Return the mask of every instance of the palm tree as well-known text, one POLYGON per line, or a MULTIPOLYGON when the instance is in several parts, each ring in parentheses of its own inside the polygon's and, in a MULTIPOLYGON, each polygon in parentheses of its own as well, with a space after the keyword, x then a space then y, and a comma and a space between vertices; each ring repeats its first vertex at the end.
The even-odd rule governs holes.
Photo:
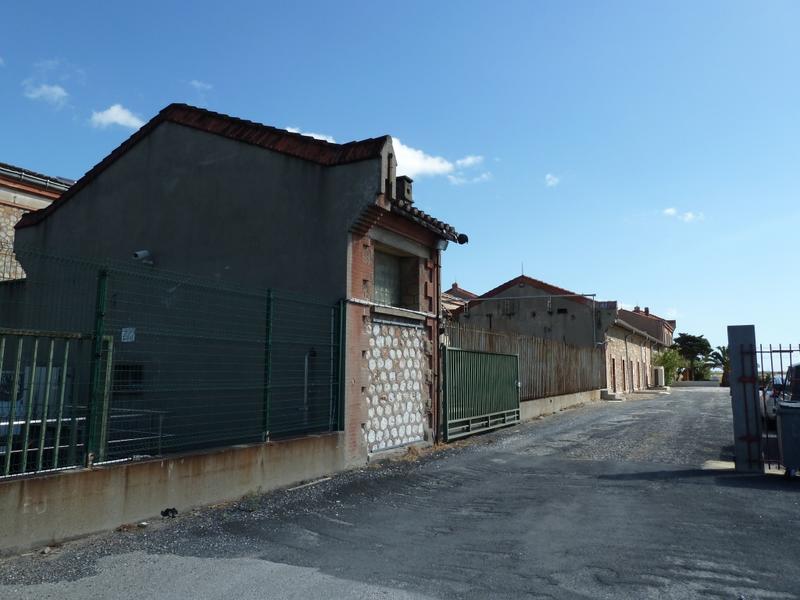
POLYGON ((720 368, 723 370, 720 386, 725 387, 729 386, 730 364, 728 346, 719 346, 708 355, 709 365, 715 368, 720 368))

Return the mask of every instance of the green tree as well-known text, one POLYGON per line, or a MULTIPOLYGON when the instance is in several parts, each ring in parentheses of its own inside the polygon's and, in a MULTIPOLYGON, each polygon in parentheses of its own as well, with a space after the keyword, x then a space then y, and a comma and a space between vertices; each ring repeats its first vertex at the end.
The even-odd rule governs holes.
POLYGON ((729 387, 730 371, 730 360, 727 346, 719 346, 709 354, 709 365, 714 368, 718 368, 722 369, 722 375, 720 387, 729 387))
POLYGON ((712 348, 708 340, 702 335, 697 336, 685 333, 680 333, 674 340, 673 346, 686 361, 690 380, 696 380, 708 377, 709 369, 706 358, 711 354, 712 348))
POLYGON ((685 360, 675 348, 668 348, 657 355, 654 360, 654 365, 664 367, 665 375, 665 382, 667 386, 673 384, 677 376, 679 369, 684 368, 686 364, 685 360))

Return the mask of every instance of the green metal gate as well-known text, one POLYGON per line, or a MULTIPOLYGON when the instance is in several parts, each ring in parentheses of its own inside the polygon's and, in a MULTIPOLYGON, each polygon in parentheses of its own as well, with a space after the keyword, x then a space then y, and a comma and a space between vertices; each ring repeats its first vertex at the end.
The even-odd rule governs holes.
POLYGON ((445 363, 444 410, 444 436, 446 441, 519 422, 520 416, 518 355, 492 353, 446 348, 443 354, 445 363))

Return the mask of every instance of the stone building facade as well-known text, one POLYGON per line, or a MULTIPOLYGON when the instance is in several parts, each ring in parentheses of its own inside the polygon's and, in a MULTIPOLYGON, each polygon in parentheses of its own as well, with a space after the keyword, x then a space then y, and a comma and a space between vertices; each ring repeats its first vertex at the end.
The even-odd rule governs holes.
POLYGON ((605 332, 617 316, 617 303, 613 301, 596 301, 590 296, 580 294, 527 276, 521 275, 500 285, 476 298, 467 300, 466 306, 461 306, 452 312, 453 319, 465 327, 503 333, 509 333, 559 341, 574 345, 595 347, 603 342, 605 332))
POLYGON ((665 319, 654 314, 650 311, 649 307, 640 308, 636 305, 632 311, 621 309, 618 317, 636 328, 641 330, 655 338, 666 347, 673 345, 673 336, 676 326, 676 321, 665 319))
POLYGON ((645 332, 634 327, 618 318, 606 332, 605 338, 606 352, 607 386, 608 392, 621 394, 648 389, 652 384, 652 373, 653 361, 658 351, 664 347, 660 342, 645 332))

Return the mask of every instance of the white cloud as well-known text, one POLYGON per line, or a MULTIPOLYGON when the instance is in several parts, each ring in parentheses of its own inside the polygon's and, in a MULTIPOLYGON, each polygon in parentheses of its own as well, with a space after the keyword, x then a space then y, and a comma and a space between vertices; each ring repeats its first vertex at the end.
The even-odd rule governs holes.
POLYGON ((52 58, 39 61, 33 64, 34 74, 34 79, 39 83, 49 80, 54 80, 62 83, 67 82, 82 84, 86 82, 86 74, 84 69, 66 60, 59 58, 52 58))
POLYGON ((415 178, 429 176, 446 176, 449 182, 454 185, 461 185, 484 182, 491 179, 491 173, 487 171, 476 175, 469 171, 483 163, 485 157, 478 155, 468 155, 454 161, 449 160, 443 157, 430 155, 419 149, 406 145, 399 139, 395 137, 393 143, 397 165, 397 174, 415 178))
POLYGON ((320 133, 302 131, 300 128, 294 127, 287 127, 286 130, 295 133, 310 137, 331 143, 335 143, 335 138, 329 135, 320 133))
POLYGON ((53 85, 44 83, 36 84, 31 80, 24 80, 23 87, 25 97, 32 100, 41 100, 57 107, 62 106, 66 101, 69 95, 67 91, 60 85, 53 85))
POLYGON ((213 89, 213 85, 209 83, 200 80, 194 79, 189 81, 189 85, 199 92, 204 92, 209 91, 213 89))
POLYGON ((461 185, 473 183, 478 183, 487 181, 491 180, 492 176, 490 172, 484 172, 476 176, 470 177, 466 177, 461 174, 449 175, 447 176, 449 181, 454 185, 461 185))
POLYGON ((679 212, 675 207, 669 207, 662 211, 662 215, 672 218, 677 218, 677 219, 687 223, 695 221, 703 220, 704 216, 703 212, 697 212, 691 211, 679 212))
POLYGON ((560 178, 553 174, 547 173, 544 178, 545 185, 548 187, 556 187, 560 182, 560 178))
POLYGON ((115 104, 103 111, 97 112, 93 112, 90 121, 92 125, 97 128, 105 128, 111 125, 118 125, 133 129, 139 129, 145 122, 120 104, 115 104))
POLYGON ((405 175, 409 177, 446 175, 454 172, 454 164, 442 157, 428 155, 424 151, 405 145, 397 138, 393 138, 393 145, 397 162, 397 174, 405 175))
POLYGON ((469 155, 461 159, 455 160, 455 166, 460 169, 476 166, 483 163, 484 157, 479 155, 469 155))

